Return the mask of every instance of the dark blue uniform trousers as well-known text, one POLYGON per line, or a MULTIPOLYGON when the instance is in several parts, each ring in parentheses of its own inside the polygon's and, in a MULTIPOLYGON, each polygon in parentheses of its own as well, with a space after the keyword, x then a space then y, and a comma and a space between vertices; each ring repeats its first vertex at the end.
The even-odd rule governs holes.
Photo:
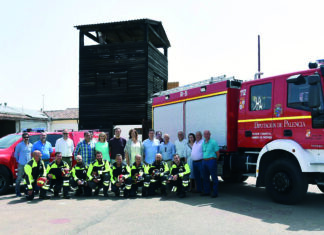
POLYGON ((210 176, 212 177, 213 187, 213 195, 218 195, 218 185, 217 166, 217 162, 216 157, 215 159, 209 160, 203 160, 203 164, 202 162, 203 168, 203 178, 204 192, 205 194, 209 194, 211 192, 210 187, 210 176))

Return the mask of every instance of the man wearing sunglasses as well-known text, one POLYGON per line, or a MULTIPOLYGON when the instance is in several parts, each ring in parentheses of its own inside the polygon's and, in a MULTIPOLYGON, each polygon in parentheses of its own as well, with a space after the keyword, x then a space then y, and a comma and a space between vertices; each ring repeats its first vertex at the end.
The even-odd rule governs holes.
POLYGON ((67 129, 64 129, 63 132, 63 137, 57 140, 55 146, 55 151, 57 152, 61 152, 62 154, 62 159, 68 164, 71 169, 72 165, 72 157, 74 149, 74 147, 72 139, 69 138, 67 129))
POLYGON ((22 135, 22 137, 23 141, 21 142, 16 146, 14 155, 18 164, 18 169, 16 183, 16 196, 19 197, 21 196, 20 189, 20 185, 22 178, 24 174, 24 167, 31 159, 31 154, 32 146, 33 146, 29 141, 29 134, 26 132, 25 131, 22 135))

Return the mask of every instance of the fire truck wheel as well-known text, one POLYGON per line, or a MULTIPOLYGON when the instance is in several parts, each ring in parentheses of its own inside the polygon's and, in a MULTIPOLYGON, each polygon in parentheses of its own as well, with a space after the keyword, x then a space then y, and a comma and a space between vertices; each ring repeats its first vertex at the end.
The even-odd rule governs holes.
POLYGON ((317 185, 317 186, 322 193, 324 193, 324 185, 317 185))
POLYGON ((244 176, 241 174, 233 174, 230 176, 225 177, 223 176, 221 177, 224 182, 227 183, 241 183, 247 180, 248 178, 248 176, 244 176))
POLYGON ((272 199, 277 202, 283 204, 295 204, 302 200, 307 193, 308 185, 307 178, 301 171, 298 166, 291 161, 287 159, 281 159, 272 163, 269 167, 266 174, 266 190, 272 199))
POLYGON ((9 188, 10 183, 10 179, 9 174, 6 168, 2 166, 0 166, 0 195, 7 193, 9 188))

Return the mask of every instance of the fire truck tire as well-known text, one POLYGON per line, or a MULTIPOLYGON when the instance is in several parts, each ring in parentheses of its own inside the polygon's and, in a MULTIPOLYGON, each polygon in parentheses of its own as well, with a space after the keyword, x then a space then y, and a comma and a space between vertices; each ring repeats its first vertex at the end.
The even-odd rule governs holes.
POLYGON ((324 186, 322 185, 317 185, 317 186, 322 193, 324 193, 324 186))
POLYGON ((2 166, 0 166, 0 195, 2 195, 8 192, 9 187, 10 183, 10 177, 8 172, 6 168, 2 166))
POLYGON ((295 204, 301 201, 305 196, 307 192, 308 186, 307 178, 301 171, 297 165, 287 159, 281 159, 272 163, 269 167, 266 174, 266 191, 274 201, 279 203, 288 205, 295 204))
POLYGON ((227 183, 241 183, 247 180, 248 178, 248 176, 244 176, 241 174, 233 174, 230 176, 225 177, 223 176, 221 177, 224 182, 227 183))

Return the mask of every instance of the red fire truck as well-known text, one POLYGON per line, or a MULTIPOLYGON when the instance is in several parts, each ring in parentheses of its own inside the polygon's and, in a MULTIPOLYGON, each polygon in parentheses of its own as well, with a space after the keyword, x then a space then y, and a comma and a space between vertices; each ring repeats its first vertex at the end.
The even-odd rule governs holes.
POLYGON ((310 64, 309 70, 249 81, 244 82, 223 76, 154 94, 153 101, 153 125, 155 130, 159 130, 170 135, 172 141, 176 140, 177 132, 181 130, 187 134, 191 132, 210 130, 213 138, 217 141, 220 147, 221 157, 219 164, 218 174, 226 182, 243 182, 250 176, 256 177, 256 186, 264 187, 274 201, 285 204, 293 204, 302 200, 307 192, 308 184, 316 184, 320 190, 324 193, 324 113, 323 88, 324 66, 317 67, 317 64, 310 64))

